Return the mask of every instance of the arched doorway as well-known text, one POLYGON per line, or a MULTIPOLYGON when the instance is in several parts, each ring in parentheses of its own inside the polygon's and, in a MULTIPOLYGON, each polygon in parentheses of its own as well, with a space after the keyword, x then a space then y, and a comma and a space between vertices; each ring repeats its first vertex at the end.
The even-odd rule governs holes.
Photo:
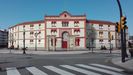
POLYGON ((68 46, 69 37, 69 33, 65 31, 65 32, 62 33, 62 48, 67 48, 68 46))

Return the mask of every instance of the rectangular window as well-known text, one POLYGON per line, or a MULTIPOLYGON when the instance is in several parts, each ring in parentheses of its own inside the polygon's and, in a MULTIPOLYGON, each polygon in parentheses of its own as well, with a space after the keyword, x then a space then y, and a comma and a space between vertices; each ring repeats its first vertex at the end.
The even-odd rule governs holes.
POLYGON ((31 43, 35 41, 34 40, 30 40, 31 43))
POLYGON ((103 25, 99 25, 99 29, 103 29, 103 25))
POLYGON ((77 27, 79 26, 79 21, 74 21, 74 26, 77 27))
POLYGON ((69 22, 62 22, 62 27, 68 27, 69 22))
POLYGON ((51 24, 56 24, 56 21, 52 21, 51 24))
POLYGON ((33 35, 34 34, 33 30, 31 33, 30 31, 30 35, 33 35))
POLYGON ((110 40, 107 41, 110 42, 110 40))
POLYGON ((110 25, 107 26, 110 27, 110 25))
POLYGON ((41 42, 41 40, 38 40, 38 42, 41 42))
POLYGON ((30 27, 34 27, 33 23, 32 25, 31 23, 30 27))
POLYGON ((39 28, 41 25, 42 24, 39 24, 39 28))
POLYGON ((25 25, 23 25, 23 28, 25 28, 25 25))
POLYGON ((41 34, 41 31, 37 32, 40 34, 41 34))
POLYGON ((52 21, 51 23, 52 27, 56 27, 56 21, 52 21))
POLYGON ((103 39, 99 39, 99 42, 102 43, 103 41, 103 39))
POLYGON ((101 30, 99 33, 99 36, 103 36, 103 32, 101 30))

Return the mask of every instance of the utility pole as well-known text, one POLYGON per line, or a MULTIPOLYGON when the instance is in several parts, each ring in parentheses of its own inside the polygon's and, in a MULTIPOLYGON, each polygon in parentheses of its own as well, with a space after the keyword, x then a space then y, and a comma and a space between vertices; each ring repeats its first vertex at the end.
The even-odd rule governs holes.
POLYGON ((37 51, 37 37, 40 33, 41 32, 37 33, 36 31, 35 36, 35 51, 37 51))

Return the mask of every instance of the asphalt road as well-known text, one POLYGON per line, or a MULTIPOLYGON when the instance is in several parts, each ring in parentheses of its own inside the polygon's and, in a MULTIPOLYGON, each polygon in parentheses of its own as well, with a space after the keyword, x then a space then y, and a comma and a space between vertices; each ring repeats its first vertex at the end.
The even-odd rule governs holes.
POLYGON ((120 54, 116 54, 100 53, 86 53, 84 54, 69 54, 57 55, 59 54, 53 55, 33 55, 29 54, 24 55, 20 54, 0 54, 0 75, 48 75, 84 75, 100 75, 98 74, 105 75, 120 75, 118 74, 127 75, 132 75, 131 73, 127 73, 126 70, 111 63, 111 59, 120 56, 120 54))

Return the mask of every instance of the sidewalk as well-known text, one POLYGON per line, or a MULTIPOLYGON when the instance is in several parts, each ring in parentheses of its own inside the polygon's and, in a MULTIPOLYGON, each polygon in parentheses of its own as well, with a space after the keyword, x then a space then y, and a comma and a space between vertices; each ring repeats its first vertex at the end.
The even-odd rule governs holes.
MULTIPOLYGON (((58 51, 59 50, 55 51, 51 51, 41 50, 36 51, 32 50, 26 50, 26 54, 32 54, 43 55, 56 54, 81 54, 88 53, 92 53, 92 51, 87 49, 80 49, 78 50, 70 50, 66 51, 68 50, 58 51)), ((19 50, 9 49, 2 49, 1 48, 0 53, 6 53, 19 54, 23 54, 23 50, 19 50)), ((93 50, 94 53, 110 53, 109 50, 93 50)), ((120 53, 120 50, 113 50, 112 53, 120 53)))
MULTIPOLYGON (((46 51, 40 50, 36 51, 32 50, 26 50, 26 52, 25 50, 26 54, 34 54, 41 55, 45 55, 58 54, 79 54, 88 53, 90 51, 86 50, 80 51, 82 50, 78 51, 80 50, 76 51, 73 50, 69 51, 46 51)), ((11 49, 13 50, 6 49, 2 49, 4 50, 0 50, 0 53, 6 53, 19 54, 23 54, 23 50, 15 50, 11 49)))
POLYGON ((133 58, 128 57, 130 58, 126 58, 126 62, 122 63, 121 61, 121 57, 117 58, 113 58, 112 60, 112 63, 121 67, 127 70, 129 70, 127 71, 133 73, 133 58))

